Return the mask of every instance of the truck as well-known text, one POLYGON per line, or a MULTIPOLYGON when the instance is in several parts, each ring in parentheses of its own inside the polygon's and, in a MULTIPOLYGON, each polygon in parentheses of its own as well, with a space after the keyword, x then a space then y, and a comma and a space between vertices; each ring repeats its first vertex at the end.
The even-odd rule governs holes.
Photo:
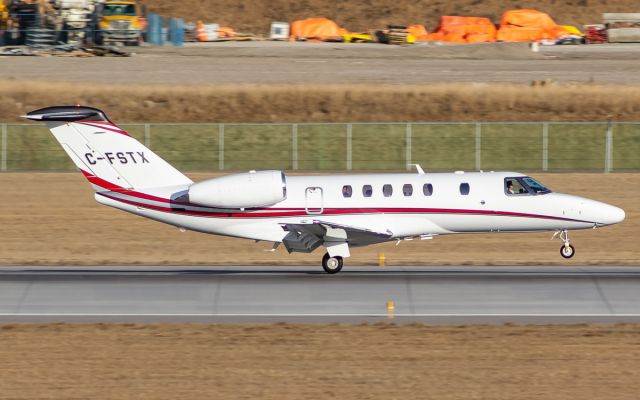
POLYGON ((95 39, 96 43, 106 45, 110 44, 137 45, 140 43, 145 25, 144 20, 141 16, 141 11, 139 5, 136 1, 114 1, 109 0, 97 5, 95 13, 96 26, 96 35, 95 39))

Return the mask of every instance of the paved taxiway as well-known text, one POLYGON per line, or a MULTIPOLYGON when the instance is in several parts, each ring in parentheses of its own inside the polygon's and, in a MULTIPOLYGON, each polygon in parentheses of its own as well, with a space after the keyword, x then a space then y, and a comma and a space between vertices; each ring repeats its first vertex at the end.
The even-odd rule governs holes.
POLYGON ((391 267, 381 268, 348 266, 338 275, 327 275, 318 267, 248 267, 5 267, 0 270, 0 322, 239 322, 345 322, 349 323, 389 321, 388 302, 393 302, 393 323, 420 322, 438 324, 491 323, 543 323, 640 322, 640 267, 391 267))

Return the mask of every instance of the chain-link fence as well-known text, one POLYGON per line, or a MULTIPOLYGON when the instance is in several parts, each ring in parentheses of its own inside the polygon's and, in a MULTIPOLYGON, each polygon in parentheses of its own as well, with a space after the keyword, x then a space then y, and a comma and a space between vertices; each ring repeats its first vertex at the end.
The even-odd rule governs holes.
MULTIPOLYGON (((553 122, 519 123, 492 122, 488 123, 390 123, 302 124, 122 124, 124 129, 179 169, 193 171, 267 169, 308 170, 407 170, 409 164, 418 163, 426 170, 514 170, 539 171, 640 171, 640 123, 575 123, 553 122)), ((30 124, 0 124, 0 171, 62 171, 75 169, 71 162, 45 126, 30 124)))

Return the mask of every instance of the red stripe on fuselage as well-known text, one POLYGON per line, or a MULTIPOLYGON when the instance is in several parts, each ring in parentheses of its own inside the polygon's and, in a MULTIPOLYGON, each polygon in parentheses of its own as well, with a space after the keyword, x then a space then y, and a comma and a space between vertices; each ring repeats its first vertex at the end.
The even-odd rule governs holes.
POLYGON ((79 123, 96 128, 104 129, 113 132, 125 135, 126 136, 130 136, 128 133, 115 125, 110 123, 106 123, 101 121, 100 122, 96 121, 88 121, 82 120, 80 121, 76 121, 79 123))
MULTIPOLYGON (((182 206, 173 208, 153 205, 147 203, 124 199, 99 192, 98 194, 111 199, 132 205, 164 212, 196 216, 226 218, 255 218, 309 216, 303 208, 262 208, 248 209, 248 212, 208 211, 189 210, 182 208, 187 206, 203 207, 189 203, 171 202, 171 200, 127 189, 119 186, 95 176, 85 171, 81 170, 90 182, 107 190, 140 199, 154 201, 171 205, 182 206)), ((536 214, 504 211, 461 209, 439 208, 324 208, 321 215, 376 214, 446 214, 469 215, 501 216, 545 219, 574 222, 593 223, 593 222, 568 218, 536 214)))
MULTIPOLYGON (((574 222, 592 223, 594 222, 545 215, 500 211, 471 210, 463 209, 429 208, 353 208, 349 209, 337 208, 325 208, 322 214, 313 214, 314 216, 331 215, 381 214, 435 214, 468 215, 500 216, 556 220, 574 222)), ((197 216, 213 218, 262 218, 308 216, 305 210, 299 209, 273 209, 269 208, 261 209, 257 209, 252 212, 201 211, 164 207, 149 204, 120 198, 109 195, 105 193, 98 193, 98 194, 119 202, 153 210, 183 215, 197 216), (263 212, 277 210, 279 210, 274 212, 263 212)))

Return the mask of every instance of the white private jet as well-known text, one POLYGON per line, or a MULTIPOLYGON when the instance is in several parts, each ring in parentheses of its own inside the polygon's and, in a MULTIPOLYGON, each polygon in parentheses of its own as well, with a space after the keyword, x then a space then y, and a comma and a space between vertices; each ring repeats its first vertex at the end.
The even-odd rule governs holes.
POLYGON ((37 121, 44 121, 72 160, 94 187, 96 200, 100 203, 185 229, 219 235, 273 242, 275 250, 282 242, 289 252, 311 252, 322 245, 327 249, 322 261, 323 270, 333 275, 343 268, 343 258, 350 256, 350 248, 384 242, 414 239, 430 239, 438 235, 465 233, 554 231, 564 241, 559 251, 563 258, 572 258, 576 249, 569 243, 568 230, 587 229, 619 223, 625 218, 625 212, 617 207, 585 198, 553 192, 535 179, 517 172, 426 173, 417 165, 418 173, 317 176, 287 176, 281 171, 253 171, 225 176, 195 183, 109 120, 102 110, 78 106, 55 106, 30 112, 24 117, 37 121))

